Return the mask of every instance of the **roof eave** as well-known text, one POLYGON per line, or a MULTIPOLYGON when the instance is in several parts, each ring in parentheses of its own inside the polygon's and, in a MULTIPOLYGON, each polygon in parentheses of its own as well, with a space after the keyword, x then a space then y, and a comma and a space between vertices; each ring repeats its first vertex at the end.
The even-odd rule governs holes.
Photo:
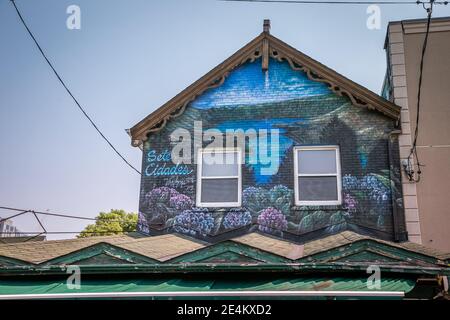
POLYGON ((171 113, 173 108, 186 103, 186 98, 189 102, 219 81, 233 68, 244 62, 257 50, 261 51, 261 43, 268 33, 263 32, 210 71, 193 83, 167 102, 147 116, 142 120, 129 129, 132 140, 132 145, 137 147, 140 143, 136 141, 145 140, 149 128, 158 124, 166 115, 171 113))

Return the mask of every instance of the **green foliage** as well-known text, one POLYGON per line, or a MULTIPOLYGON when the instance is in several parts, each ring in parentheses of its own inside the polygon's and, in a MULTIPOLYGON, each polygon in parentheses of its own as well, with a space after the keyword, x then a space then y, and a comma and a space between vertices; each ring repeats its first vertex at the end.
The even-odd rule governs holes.
POLYGON ((324 227, 330 224, 330 214, 331 213, 319 210, 314 212, 304 215, 299 224, 297 225, 296 225, 298 233, 304 233, 313 231, 319 228, 320 228, 324 227))
POLYGON ((314 225, 313 215, 308 215, 303 218, 298 226, 298 230, 300 233, 304 233, 313 231, 314 225))
POLYGON ((259 214, 263 210, 269 207, 274 208, 282 212, 286 216, 290 214, 290 210, 292 203, 293 191, 285 186, 281 185, 277 185, 272 188, 273 189, 267 190, 261 187, 250 187, 245 189, 243 193, 243 199, 244 205, 250 212, 254 216, 259 214))
POLYGON ((136 231, 138 216, 136 213, 128 213, 123 210, 112 209, 109 213, 102 212, 97 216, 97 220, 95 224, 90 224, 76 237, 80 238, 96 236, 101 236, 119 234, 126 232, 131 232, 136 231))
POLYGON ((335 225, 346 222, 345 221, 345 218, 342 212, 338 211, 338 212, 333 213, 331 217, 330 218, 330 224, 333 225, 335 225))
POLYGON ((285 186, 281 185, 277 185, 272 188, 269 193, 269 198, 271 203, 273 207, 279 210, 285 215, 289 215, 292 203, 293 191, 288 188, 285 186))

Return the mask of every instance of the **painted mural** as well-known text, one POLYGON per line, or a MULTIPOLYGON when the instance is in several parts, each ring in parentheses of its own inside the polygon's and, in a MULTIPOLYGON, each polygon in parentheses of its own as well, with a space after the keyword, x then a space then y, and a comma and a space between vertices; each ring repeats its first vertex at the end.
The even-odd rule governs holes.
POLYGON ((309 80, 304 73, 292 70, 287 62, 281 62, 271 59, 268 71, 262 72, 260 59, 236 68, 220 87, 208 90, 189 105, 183 114, 169 122, 162 130, 150 135, 144 146, 143 171, 140 200, 139 230, 145 233, 177 232, 212 241, 255 230, 281 237, 294 239, 299 241, 348 229, 367 233, 391 240, 393 231, 393 205, 402 208, 399 179, 399 168, 389 163, 388 144, 388 133, 394 129, 394 122, 380 113, 353 106, 347 97, 333 94, 324 83, 309 80), (176 128, 183 128, 193 133, 194 122, 202 120, 203 130, 214 128, 224 132, 228 129, 278 129, 280 158, 272 174, 261 174, 264 164, 245 162, 242 166, 242 206, 237 208, 197 208, 196 203, 197 164, 175 164, 171 161, 169 136, 176 128), (333 206, 294 206, 294 180, 293 147, 303 145, 338 145, 340 149, 342 181, 342 204, 333 206))

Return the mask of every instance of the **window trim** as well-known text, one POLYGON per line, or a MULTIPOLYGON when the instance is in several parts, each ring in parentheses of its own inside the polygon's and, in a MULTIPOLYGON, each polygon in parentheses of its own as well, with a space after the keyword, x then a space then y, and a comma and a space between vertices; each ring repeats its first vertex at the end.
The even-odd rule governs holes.
POLYGON ((305 206, 324 205, 322 206, 340 205, 342 202, 342 188, 340 154, 340 150, 339 146, 335 145, 327 145, 321 146, 298 146, 293 148, 294 154, 294 189, 295 205, 300 206, 305 206), (314 177, 326 176, 333 177, 335 176, 337 180, 337 192, 338 200, 329 200, 307 201, 301 201, 299 198, 299 185, 298 178, 302 176, 305 177, 307 176, 314 177), (298 170, 298 156, 299 152, 304 150, 311 150, 315 151, 330 150, 334 150, 336 155, 336 173, 318 174, 300 174, 298 170))
POLYGON ((237 148, 204 148, 202 149, 198 149, 197 160, 197 179, 196 188, 197 186, 196 195, 196 207, 241 207, 242 199, 242 153, 241 149, 237 148), (201 202, 201 195, 202 179, 235 179, 238 179, 238 202, 201 202), (202 175, 203 153, 212 153, 214 152, 229 153, 238 153, 238 176, 215 176, 203 177, 202 175))

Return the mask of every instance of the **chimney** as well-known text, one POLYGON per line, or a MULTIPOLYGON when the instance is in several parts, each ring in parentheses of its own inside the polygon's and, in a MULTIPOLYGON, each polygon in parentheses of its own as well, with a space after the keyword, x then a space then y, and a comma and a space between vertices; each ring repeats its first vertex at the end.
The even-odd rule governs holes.
POLYGON ((270 19, 265 19, 263 23, 263 32, 266 33, 270 33, 270 19))

